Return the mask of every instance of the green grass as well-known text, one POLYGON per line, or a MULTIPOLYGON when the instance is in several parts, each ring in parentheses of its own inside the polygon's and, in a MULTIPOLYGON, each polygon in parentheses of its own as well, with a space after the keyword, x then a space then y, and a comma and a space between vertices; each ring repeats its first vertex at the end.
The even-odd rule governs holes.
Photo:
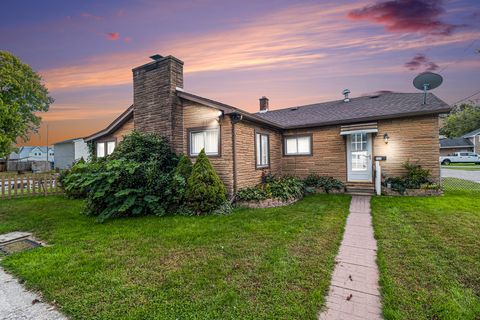
POLYGON ((62 311, 74 319, 315 319, 324 301, 349 206, 349 196, 316 195, 308 197, 289 207, 253 210, 239 209, 227 216, 187 217, 148 217, 112 220, 100 225, 92 218, 81 215, 82 202, 53 197, 0 201, 0 233, 18 230, 31 231, 39 238, 48 242, 51 246, 31 250, 6 257, 1 263, 9 271, 24 280, 27 286, 41 291, 47 300, 56 302, 62 311))
MULTIPOLYGON (((460 191, 480 191, 480 183, 479 183, 472 181, 456 178, 442 178, 442 186, 445 191, 455 192, 460 191)), ((472 201, 478 200, 480 199, 473 199, 476 197, 473 195, 471 195, 472 199, 472 201)), ((478 198, 478 193, 477 192, 477 196, 478 198)))
POLYGON ((434 319, 438 320, 451 319, 480 319, 480 203, 477 192, 447 191, 443 197, 377 197, 372 200, 373 221, 379 249, 377 258, 379 266, 384 318, 389 319, 434 319))

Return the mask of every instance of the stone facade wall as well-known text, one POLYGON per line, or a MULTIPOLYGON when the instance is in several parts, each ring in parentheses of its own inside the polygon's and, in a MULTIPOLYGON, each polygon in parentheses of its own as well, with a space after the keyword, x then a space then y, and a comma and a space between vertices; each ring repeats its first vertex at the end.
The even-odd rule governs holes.
POLYGON ((246 187, 254 186, 260 183, 263 172, 277 175, 281 174, 282 169, 281 162, 282 139, 279 131, 265 127, 260 126, 246 121, 243 121, 235 124, 236 148, 236 164, 237 188, 240 189, 246 187), (255 132, 268 134, 269 138, 270 164, 269 168, 256 168, 255 132))
MULTIPOLYGON (((234 184, 233 179, 233 159, 232 136, 232 126, 230 118, 231 117, 225 116, 219 118, 219 111, 216 109, 189 102, 184 102, 183 107, 183 123, 182 136, 183 142, 182 153, 189 155, 189 144, 188 139, 189 129, 209 127, 216 127, 220 126, 220 156, 209 156, 209 159, 217 173, 224 183, 229 195, 233 194, 233 188, 234 184)), ((193 163, 197 157, 191 157, 193 163)))
POLYGON ((177 87, 183 88, 183 62, 173 57, 169 56, 157 61, 149 63, 134 69, 133 70, 134 108, 135 129, 144 132, 152 132, 161 134, 174 144, 176 151, 183 149, 180 131, 183 129, 177 127, 182 123, 181 105, 179 100, 175 93, 177 87))
POLYGON ((406 173, 402 166, 405 161, 418 162, 424 168, 429 169, 434 179, 438 181, 440 177, 439 150, 439 126, 438 115, 429 115, 427 116, 413 117, 378 121, 378 133, 374 138, 373 150, 374 156, 387 156, 387 161, 381 161, 382 173, 387 176, 400 176, 406 173), (388 144, 384 143, 383 135, 388 132, 389 138, 388 144))
POLYGON ((340 126, 328 126, 324 127, 309 129, 286 130, 283 136, 294 135, 312 135, 312 142, 313 144, 311 156, 287 156, 283 155, 283 150, 281 150, 282 156, 281 160, 282 164, 282 173, 286 175, 291 175, 298 176, 303 178, 312 173, 333 177, 345 183, 347 178, 346 157, 346 145, 345 138, 340 135, 340 126))

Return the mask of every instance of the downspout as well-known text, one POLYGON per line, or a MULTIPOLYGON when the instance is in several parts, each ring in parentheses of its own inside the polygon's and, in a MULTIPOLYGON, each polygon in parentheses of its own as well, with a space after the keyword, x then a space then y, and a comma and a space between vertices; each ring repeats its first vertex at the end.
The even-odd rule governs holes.
POLYGON ((237 183, 236 164, 236 139, 235 134, 236 136, 235 129, 235 122, 231 116, 232 130, 232 164, 233 168, 232 172, 233 184, 233 192, 232 199, 234 198, 237 191, 237 183))

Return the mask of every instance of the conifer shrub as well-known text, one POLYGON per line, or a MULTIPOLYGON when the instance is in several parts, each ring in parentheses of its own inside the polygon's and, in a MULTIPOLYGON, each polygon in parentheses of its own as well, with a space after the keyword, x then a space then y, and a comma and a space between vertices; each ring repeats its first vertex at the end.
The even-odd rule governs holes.
POLYGON ((222 181, 220 179, 211 164, 203 149, 202 149, 193 166, 191 174, 187 181, 186 197, 188 205, 194 213, 198 215, 212 213, 226 202, 226 191, 222 181))

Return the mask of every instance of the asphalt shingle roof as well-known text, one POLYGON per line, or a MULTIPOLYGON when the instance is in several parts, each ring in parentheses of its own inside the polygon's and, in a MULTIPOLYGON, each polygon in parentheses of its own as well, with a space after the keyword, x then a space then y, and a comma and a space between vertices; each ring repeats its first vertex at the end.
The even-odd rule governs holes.
POLYGON ((469 139, 465 138, 446 138, 440 140, 440 147, 442 148, 461 147, 473 147, 473 145, 471 141, 469 139))
POLYGON ((302 127, 343 123, 350 123, 415 115, 434 113, 441 113, 448 112, 450 107, 444 102, 434 95, 429 92, 427 96, 427 104, 422 104, 423 100, 423 93, 383 93, 383 94, 353 98, 348 103, 341 100, 327 102, 277 110, 272 110, 265 113, 256 113, 256 115, 284 127, 302 127))

